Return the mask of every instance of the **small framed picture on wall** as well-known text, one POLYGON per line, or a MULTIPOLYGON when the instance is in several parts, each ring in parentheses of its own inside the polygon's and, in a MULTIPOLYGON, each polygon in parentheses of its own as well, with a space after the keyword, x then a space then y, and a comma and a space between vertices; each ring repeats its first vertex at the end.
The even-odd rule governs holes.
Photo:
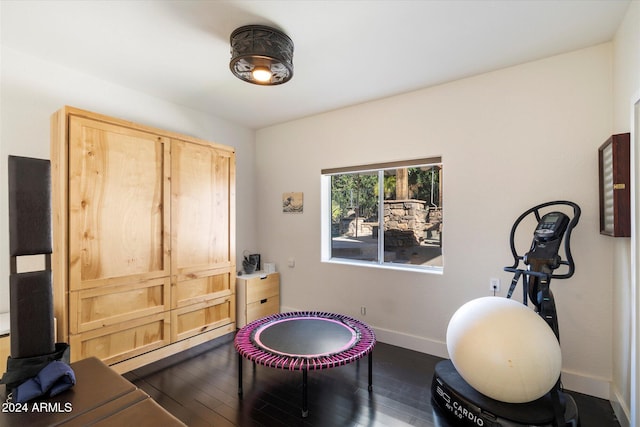
POLYGON ((282 205, 283 213, 303 213, 303 192, 287 192, 282 194, 282 205))

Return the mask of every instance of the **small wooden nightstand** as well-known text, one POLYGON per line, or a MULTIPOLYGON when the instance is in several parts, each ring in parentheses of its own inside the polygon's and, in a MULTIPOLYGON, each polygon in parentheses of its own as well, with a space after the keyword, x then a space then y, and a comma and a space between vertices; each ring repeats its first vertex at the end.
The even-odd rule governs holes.
POLYGON ((241 328, 252 321, 271 314, 279 313, 280 309, 280 277, 279 273, 273 273, 267 274, 263 272, 257 272, 252 274, 247 274, 237 277, 236 282, 236 299, 237 303, 236 318, 236 324, 237 328, 241 328))

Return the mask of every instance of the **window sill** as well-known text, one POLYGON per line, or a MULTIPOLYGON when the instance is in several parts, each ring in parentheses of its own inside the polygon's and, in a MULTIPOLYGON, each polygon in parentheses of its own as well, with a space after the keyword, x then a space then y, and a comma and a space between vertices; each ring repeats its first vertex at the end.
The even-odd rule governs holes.
POLYGON ((392 263, 386 263, 382 264, 369 261, 360 261, 341 258, 332 258, 328 259, 324 259, 320 262, 331 264, 346 265, 358 267, 363 267, 388 270, 392 270, 417 273, 443 275, 444 271, 444 268, 440 266, 424 266, 408 264, 392 263))

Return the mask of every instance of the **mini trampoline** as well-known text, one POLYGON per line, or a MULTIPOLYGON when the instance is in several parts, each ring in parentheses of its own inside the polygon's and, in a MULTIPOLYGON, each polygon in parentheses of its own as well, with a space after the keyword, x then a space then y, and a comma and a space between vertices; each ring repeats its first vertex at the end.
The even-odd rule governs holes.
POLYGON ((307 397, 307 374, 309 370, 327 369, 348 364, 368 355, 368 390, 372 391, 372 350, 376 343, 374 331, 367 325, 351 317, 327 312, 310 312, 306 311, 281 313, 265 317, 251 322, 237 332, 234 343, 239 355, 239 373, 238 394, 242 397, 242 359, 246 358, 256 364, 279 369, 303 371, 303 380, 302 417, 308 416, 307 397))

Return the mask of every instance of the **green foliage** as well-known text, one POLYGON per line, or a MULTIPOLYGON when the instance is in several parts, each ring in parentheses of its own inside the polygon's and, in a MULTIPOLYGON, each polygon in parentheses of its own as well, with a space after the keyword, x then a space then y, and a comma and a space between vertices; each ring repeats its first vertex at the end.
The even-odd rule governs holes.
POLYGON ((397 180, 395 174, 389 174, 385 173, 384 180, 384 200, 391 200, 395 198, 396 188, 396 184, 397 180))
POLYGON ((333 175, 331 179, 332 215, 332 219, 334 223, 350 216, 368 217, 377 216, 377 193, 378 181, 377 174, 363 173, 333 175))
MULTIPOLYGON (((332 221, 335 225, 345 218, 354 217, 359 217, 373 220, 377 220, 379 191, 377 171, 366 173, 348 173, 331 176, 331 199, 332 221)), ((408 168, 408 182, 410 198, 425 201, 429 204, 439 205, 440 192, 440 166, 429 166, 408 168)), ((395 170, 387 170, 384 174, 383 188, 385 201, 395 199, 397 179, 395 170)))
POLYGON ((439 183, 440 175, 440 167, 439 167, 408 168, 409 193, 412 199, 422 200, 434 205, 439 206, 440 192, 440 187, 439 183))

